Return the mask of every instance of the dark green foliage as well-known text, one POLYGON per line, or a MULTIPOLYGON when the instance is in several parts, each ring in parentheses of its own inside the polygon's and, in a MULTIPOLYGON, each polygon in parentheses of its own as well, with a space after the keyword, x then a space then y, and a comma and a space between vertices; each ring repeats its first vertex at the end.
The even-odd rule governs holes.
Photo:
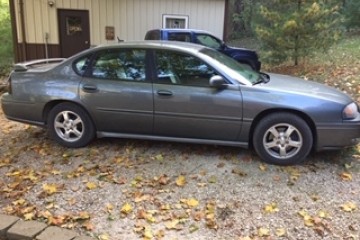
POLYGON ((7 74, 10 66, 12 65, 13 57, 12 37, 11 30, 11 24, 9 10, 8 0, 0 0, 0 54, 0 75, 2 75, 7 74))
POLYGON ((253 20, 254 15, 255 17, 254 11, 256 11, 256 2, 259 0, 232 0, 231 3, 231 14, 233 22, 232 27, 232 37, 234 38, 245 37, 253 37, 254 33, 251 24, 253 20))
POLYGON ((291 59, 296 66, 300 59, 311 55, 314 51, 319 49, 326 50, 337 40, 340 38, 340 30, 341 16, 338 11, 340 7, 338 3, 331 3, 331 1, 319 0, 308 1, 300 0, 269 0, 264 4, 259 4, 259 17, 255 26, 256 34, 262 45, 263 51, 263 57, 273 63, 279 63, 291 59))
POLYGON ((360 27, 360 1, 358 0, 347 0, 344 5, 344 7, 342 11, 344 15, 345 19, 344 25, 348 30, 355 29, 359 29, 360 27))

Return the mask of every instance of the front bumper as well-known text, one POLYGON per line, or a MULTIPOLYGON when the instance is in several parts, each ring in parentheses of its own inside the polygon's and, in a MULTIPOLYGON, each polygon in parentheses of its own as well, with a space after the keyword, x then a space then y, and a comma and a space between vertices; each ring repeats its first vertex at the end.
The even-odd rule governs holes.
POLYGON ((317 127, 316 132, 317 130, 317 139, 316 150, 319 151, 329 149, 338 149, 346 147, 353 146, 359 143, 360 139, 360 121, 348 121, 343 123, 335 124, 325 124, 317 127))

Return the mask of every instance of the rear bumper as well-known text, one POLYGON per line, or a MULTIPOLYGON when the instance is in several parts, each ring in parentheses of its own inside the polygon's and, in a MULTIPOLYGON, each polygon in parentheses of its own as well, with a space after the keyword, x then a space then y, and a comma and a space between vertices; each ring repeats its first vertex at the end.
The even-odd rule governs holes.
POLYGON ((5 116, 7 119, 24 123, 27 123, 33 125, 43 126, 44 122, 42 116, 42 112, 43 106, 36 104, 25 102, 14 101, 11 95, 7 93, 4 93, 1 97, 1 106, 5 116))
POLYGON ((329 149, 338 149, 346 147, 353 146, 359 143, 360 139, 360 120, 355 122, 347 122, 336 124, 329 124, 317 126, 317 139, 316 150, 319 151, 329 149))

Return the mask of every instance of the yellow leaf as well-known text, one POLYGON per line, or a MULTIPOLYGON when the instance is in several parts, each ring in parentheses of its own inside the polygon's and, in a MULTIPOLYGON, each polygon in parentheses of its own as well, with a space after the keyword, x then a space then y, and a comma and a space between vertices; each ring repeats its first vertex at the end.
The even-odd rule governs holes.
POLYGON ((108 234, 102 234, 98 236, 98 239, 101 240, 110 240, 110 238, 108 234))
POLYGON ((193 208, 197 207, 199 203, 198 200, 197 200, 193 198, 189 199, 188 199, 186 203, 188 206, 188 207, 193 208))
POLYGON ((132 212, 133 210, 132 206, 128 203, 126 203, 122 206, 121 211, 121 213, 126 214, 126 215, 132 212))
POLYGON ((276 234, 278 237, 282 237, 286 235, 286 230, 283 228, 280 228, 276 229, 276 234))
POLYGON ((153 237, 153 233, 151 228, 149 227, 145 227, 144 234, 144 238, 147 239, 152 239, 153 237))
POLYGON ((90 214, 88 212, 82 211, 84 212, 80 212, 79 215, 73 218, 75 220, 86 220, 90 219, 90 214))
POLYGON ((312 217, 307 217, 309 218, 305 218, 304 221, 305 226, 309 227, 313 227, 314 225, 314 221, 312 217))
POLYGON ((155 155, 155 159, 159 161, 163 161, 164 159, 162 155, 160 154, 156 156, 155 155))
POLYGON ((357 209, 357 205, 355 203, 349 202, 344 204, 341 206, 341 207, 343 211, 347 212, 351 212, 357 209))
POLYGON ((216 183, 217 181, 217 177, 215 176, 211 176, 208 180, 209 183, 216 183))
POLYGON ((58 192, 57 185, 55 184, 44 184, 43 187, 44 192, 49 195, 51 195, 58 192))
POLYGON ((106 205, 106 209, 108 213, 111 213, 113 211, 114 207, 113 205, 109 203, 109 204, 106 205))
POLYGON ((92 182, 88 182, 86 183, 86 187, 88 190, 92 190, 97 188, 98 187, 96 183, 92 182))
POLYGON ((270 235, 270 230, 267 228, 259 228, 258 231, 258 236, 261 237, 265 237, 270 235))
POLYGON ((259 169, 264 172, 265 171, 267 170, 267 166, 263 164, 260 164, 259 169))
POLYGON ((33 220, 35 216, 36 215, 32 212, 30 213, 24 214, 24 220, 26 221, 33 220))
POLYGON ((344 172, 340 174, 340 177, 343 179, 341 180, 347 181, 351 181, 352 179, 352 174, 350 173, 344 172))
POLYGON ((24 199, 18 199, 20 200, 13 201, 12 204, 16 206, 20 206, 25 204, 26 202, 26 200, 24 199))
POLYGON ((319 217, 325 219, 326 218, 330 218, 329 214, 325 211, 321 210, 320 210, 317 215, 319 217))
POLYGON ((276 203, 272 203, 268 205, 267 204, 264 208, 264 211, 267 213, 271 213, 278 212, 279 210, 276 203))
POLYGON ((179 222, 179 221, 180 220, 176 219, 165 223, 165 227, 170 230, 172 229, 176 229, 179 222))
POLYGON ((309 214, 305 211, 307 210, 302 209, 304 210, 301 210, 297 213, 304 218, 307 216, 309 216, 309 214))
POLYGON ((180 187, 182 187, 186 184, 186 180, 185 176, 181 175, 177 178, 176 183, 176 185, 180 187))
POLYGON ((58 170, 53 170, 52 169, 51 174, 55 175, 59 175, 62 173, 58 170))
POLYGON ((252 240, 252 238, 248 236, 244 237, 240 237, 239 240, 252 240))

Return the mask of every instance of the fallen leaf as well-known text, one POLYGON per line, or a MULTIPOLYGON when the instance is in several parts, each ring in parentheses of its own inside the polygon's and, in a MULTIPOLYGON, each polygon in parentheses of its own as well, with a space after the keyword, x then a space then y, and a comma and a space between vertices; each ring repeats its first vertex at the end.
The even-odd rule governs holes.
POLYGON ((342 210, 346 212, 352 212, 357 209, 357 205, 355 203, 349 202, 347 203, 346 203, 342 205, 341 206, 342 210))
POLYGON ((278 212, 279 210, 276 203, 272 203, 268 205, 267 204, 264 208, 264 211, 267 213, 271 213, 278 212))
POLYGON ((211 176, 208 180, 208 182, 213 184, 217 182, 217 177, 215 176, 211 176))
POLYGON ((101 240, 110 240, 110 236, 107 234, 102 234, 98 236, 98 239, 101 240))
POLYGON ((186 184, 186 180, 185 176, 181 175, 177 178, 176 183, 176 185, 180 187, 182 187, 186 184))
POLYGON ((121 214, 122 213, 126 215, 132 212, 133 210, 132 206, 128 203, 126 203, 122 206, 121 210, 121 214))
POLYGON ((198 200, 197 200, 193 198, 189 199, 186 201, 186 204, 189 206, 187 207, 193 208, 197 207, 199 203, 198 200))
POLYGON ((158 161, 163 161, 164 159, 162 155, 160 154, 156 156, 155 155, 155 159, 158 161))
POLYGON ((198 226, 195 224, 191 224, 189 227, 189 232, 192 233, 197 232, 195 231, 199 230, 199 226, 198 226))
POLYGON ((174 219, 174 220, 166 222, 165 225, 166 228, 170 230, 177 229, 177 225, 179 224, 179 220, 178 219, 174 219))
POLYGON ((153 238, 153 234, 152 230, 148 225, 146 228, 145 226, 144 234, 144 238, 147 239, 152 239, 153 238))
POLYGON ((276 235, 276 236, 280 237, 284 237, 286 234, 286 230, 283 228, 277 228, 275 233, 276 235))
POLYGON ((92 190, 97 188, 98 186, 96 183, 92 182, 88 182, 86 183, 86 187, 88 190, 92 190))
POLYGON ((341 179, 344 181, 351 181, 352 179, 352 174, 347 172, 344 172, 340 174, 341 179))
POLYGON ((260 164, 259 169, 264 172, 267 170, 267 166, 264 164, 260 164))
POLYGON ((35 215, 32 211, 31 213, 24 214, 24 216, 23 216, 25 221, 27 221, 35 219, 35 215))
POLYGON ((267 228, 259 228, 258 231, 258 236, 261 237, 266 237, 270 235, 270 230, 267 228))
POLYGON ((50 195, 54 194, 58 192, 58 186, 55 184, 44 184, 43 187, 44 192, 48 195, 50 195))
POLYGON ((236 168, 231 171, 233 172, 231 173, 236 174, 242 177, 247 176, 247 173, 246 173, 242 170, 240 168, 236 168))

